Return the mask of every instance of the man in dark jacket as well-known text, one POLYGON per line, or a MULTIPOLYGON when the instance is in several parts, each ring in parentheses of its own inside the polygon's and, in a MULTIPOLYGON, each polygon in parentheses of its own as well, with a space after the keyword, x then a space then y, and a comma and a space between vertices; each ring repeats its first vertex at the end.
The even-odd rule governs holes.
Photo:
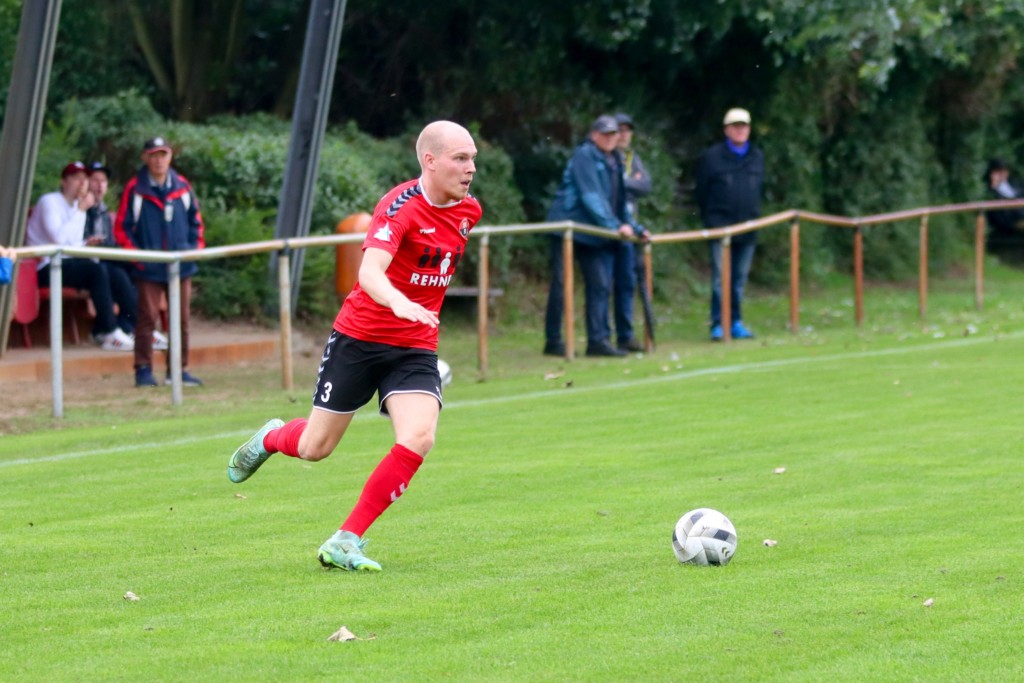
MULTIPOLYGON (((725 139, 705 150, 699 160, 696 176, 696 198, 699 205, 703 225, 708 228, 720 227, 739 223, 759 217, 764 175, 764 159, 762 151, 749 141, 751 119, 748 110, 735 108, 728 111, 723 120, 725 139)), ((757 241, 757 233, 754 231, 731 237, 731 337, 738 339, 747 339, 755 336, 742 322, 742 300, 757 241)), ((721 311, 721 271, 722 249, 721 240, 709 240, 711 263, 711 339, 716 342, 723 338, 721 311)))
MULTIPOLYGON (((163 137, 155 137, 145 142, 142 154, 144 165, 126 185, 115 221, 114 232, 117 242, 126 249, 177 251, 200 249, 205 246, 204 226, 197 200, 187 179, 172 168, 172 148, 163 137)), ((168 264, 140 262, 133 264, 138 297, 135 352, 135 378, 137 387, 158 386, 152 371, 153 333, 162 302, 168 288, 168 264)), ((191 279, 198 269, 194 262, 182 262, 180 268, 182 382, 187 386, 198 386, 203 383, 187 371, 188 364, 191 279)))
MULTIPOLYGON (((602 115, 593 122, 589 136, 576 150, 565 168, 560 186, 548 215, 548 221, 568 220, 608 229, 608 238, 575 232, 573 250, 579 262, 584 281, 588 356, 623 356, 627 354, 610 343, 609 303, 615 248, 622 236, 633 237, 634 229, 627 207, 621 160, 616 150, 619 136, 619 125, 614 116, 602 115)), ((551 265, 552 275, 545 322, 546 342, 543 353, 551 355, 565 355, 565 348, 561 333, 564 307, 562 251, 561 236, 552 236, 551 265)))
MULTIPOLYGON (((632 241, 622 240, 617 244, 613 272, 613 305, 617 345, 620 350, 633 351, 643 351, 644 347, 634 335, 633 321, 633 306, 637 285, 645 286, 643 282, 638 283, 638 254, 632 241)), ((616 116, 620 132, 618 147, 623 166, 623 174, 627 206, 638 235, 645 239, 642 226, 638 222, 637 202, 640 198, 649 195, 652 189, 652 180, 640 157, 632 147, 635 120, 628 114, 619 112, 616 116)))

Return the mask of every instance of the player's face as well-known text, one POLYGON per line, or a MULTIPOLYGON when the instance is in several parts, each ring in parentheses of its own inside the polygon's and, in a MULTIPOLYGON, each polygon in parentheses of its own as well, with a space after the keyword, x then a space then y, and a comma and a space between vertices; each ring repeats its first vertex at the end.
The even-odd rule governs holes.
POLYGON ((458 138, 453 144, 449 144, 442 153, 433 158, 433 171, 436 189, 444 196, 434 199, 446 203, 463 199, 468 195, 470 186, 475 173, 475 160, 477 153, 477 149, 471 138, 458 138))

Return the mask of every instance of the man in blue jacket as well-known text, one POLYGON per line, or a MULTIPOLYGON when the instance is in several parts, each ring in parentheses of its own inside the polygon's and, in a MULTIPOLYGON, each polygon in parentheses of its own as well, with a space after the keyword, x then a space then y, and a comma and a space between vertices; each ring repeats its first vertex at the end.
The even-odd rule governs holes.
MULTIPOLYGON (((142 157, 144 165, 126 185, 115 221, 114 232, 118 244, 127 249, 178 251, 200 249, 205 246, 204 226, 198 203, 188 180, 170 166, 173 156, 171 145, 163 137, 155 137, 144 142, 142 157)), ((134 276, 138 294, 135 353, 135 381, 137 387, 158 386, 152 370, 153 335, 162 302, 168 287, 168 264, 141 262, 134 263, 134 276)), ((195 262, 182 262, 180 268, 182 382, 187 386, 199 386, 203 382, 188 372, 190 306, 192 277, 198 269, 195 262)), ((165 383, 170 383, 169 370, 165 383)))
MULTIPOLYGON (((751 119, 748 110, 735 108, 728 111, 723 120, 725 139, 705 150, 699 161, 696 174, 696 196, 704 227, 711 228, 732 225, 759 217, 764 173, 764 159, 762 151, 749 141, 751 119)), ((757 241, 757 231, 731 237, 731 337, 737 339, 751 339, 755 335, 744 325, 742 317, 742 300, 757 241)), ((721 282, 722 248, 721 240, 709 240, 711 263, 711 341, 720 341, 724 337, 721 316, 721 282)))
MULTIPOLYGON (((586 355, 620 357, 628 353, 612 345, 609 315, 609 301, 616 244, 624 237, 632 237, 635 233, 632 219, 627 207, 621 160, 617 152, 619 125, 614 116, 602 115, 593 122, 588 138, 575 151, 564 171, 561 184, 548 215, 548 221, 568 220, 607 229, 608 237, 573 232, 573 250, 584 278, 586 327, 588 340, 586 355)), ((552 236, 550 268, 552 273, 545 323, 546 342, 543 353, 550 355, 564 355, 566 350, 562 336, 562 328, 564 308, 562 246, 561 236, 552 236)))

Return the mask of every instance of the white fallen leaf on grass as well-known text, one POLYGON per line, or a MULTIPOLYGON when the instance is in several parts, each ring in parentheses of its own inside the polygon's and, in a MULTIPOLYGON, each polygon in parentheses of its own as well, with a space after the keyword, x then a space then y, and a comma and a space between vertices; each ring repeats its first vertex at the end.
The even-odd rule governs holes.
POLYGON ((140 600, 139 596, 128 590, 123 597, 126 601, 134 602, 140 600))
POLYGON ((772 539, 765 539, 762 544, 766 546, 767 547, 773 547, 777 545, 777 541, 772 539))
POLYGON ((777 467, 773 469, 773 474, 782 474, 786 471, 786 467, 777 467))
POLYGON ((335 642, 346 642, 356 640, 374 640, 375 636, 372 634, 366 638, 360 638, 353 633, 343 625, 333 634, 327 638, 328 641, 335 642))
POLYGON ((241 499, 245 499, 248 497, 243 494, 239 493, 235 493, 234 496, 236 498, 241 499))
POLYGON ((546 380, 550 380, 557 379, 565 375, 564 371, 550 371, 545 373, 544 378, 546 380))
POLYGON ((923 606, 926 607, 931 607, 934 603, 934 599, 932 598, 928 598, 923 602, 923 606))

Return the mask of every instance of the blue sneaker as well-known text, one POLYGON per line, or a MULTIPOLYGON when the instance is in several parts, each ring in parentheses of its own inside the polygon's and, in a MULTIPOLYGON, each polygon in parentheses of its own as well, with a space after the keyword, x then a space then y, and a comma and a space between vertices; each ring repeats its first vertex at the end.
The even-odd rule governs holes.
POLYGON ((271 431, 284 425, 283 421, 275 418, 270 420, 255 434, 234 452, 229 462, 228 470, 228 478, 234 483, 241 483, 251 476, 270 456, 263 445, 264 437, 271 431))
POLYGON ((742 321, 738 320, 733 322, 731 328, 731 336, 735 339, 751 339, 755 337, 754 333, 745 326, 742 321))
POLYGON ((724 337, 724 333, 723 328, 721 324, 716 324, 711 327, 710 338, 712 342, 722 341, 724 337))
POLYGON ((155 387, 159 386, 153 375, 151 366, 141 366, 135 369, 135 387, 155 387))
POLYGON ((321 564, 327 569, 338 568, 348 571, 382 571, 381 565, 363 555, 363 549, 368 543, 368 539, 362 539, 354 533, 339 530, 320 547, 318 553, 318 558, 321 564))
MULTIPOLYGON (((203 381, 191 374, 187 370, 182 370, 182 386, 194 387, 203 386, 203 381)), ((169 374, 165 378, 164 384, 168 386, 172 384, 172 379, 169 374)))

